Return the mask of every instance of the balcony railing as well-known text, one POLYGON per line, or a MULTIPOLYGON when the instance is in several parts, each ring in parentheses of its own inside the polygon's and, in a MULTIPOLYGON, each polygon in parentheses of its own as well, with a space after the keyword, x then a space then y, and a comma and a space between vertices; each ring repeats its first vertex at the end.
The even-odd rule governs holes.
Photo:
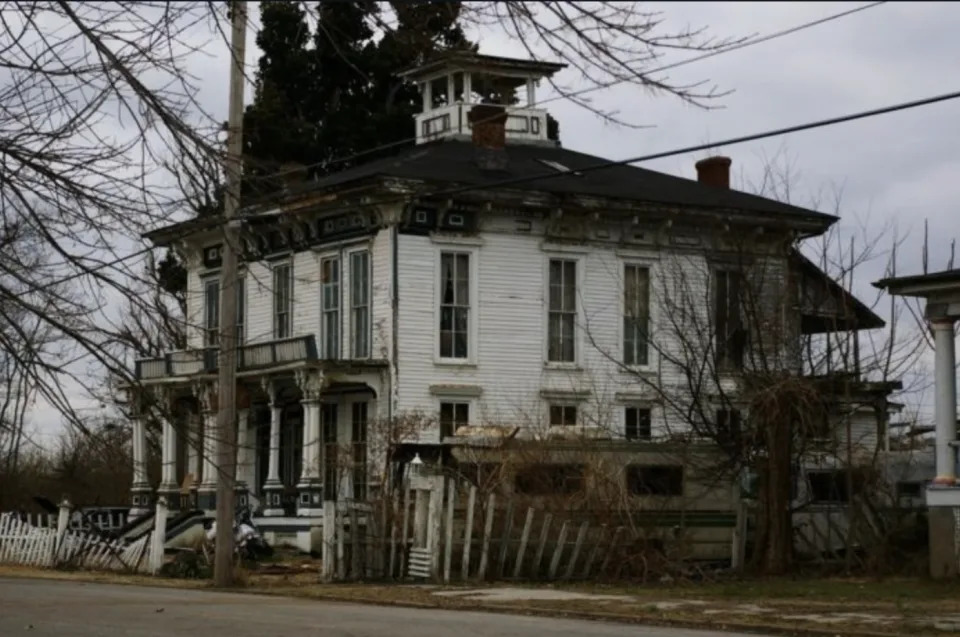
MULTIPOLYGON (((317 360, 317 350, 314 335, 309 335, 292 338, 245 345, 238 348, 237 363, 238 371, 268 368, 303 361, 317 360)), ((199 349, 171 352, 160 358, 143 359, 136 361, 136 377, 140 380, 147 380, 195 375, 203 373, 212 374, 218 370, 218 348, 199 349)))
MULTIPOLYGON (((418 143, 434 140, 448 135, 461 134, 471 134, 471 126, 468 115, 474 104, 455 103, 450 105, 436 108, 416 116, 418 143)), ((505 128, 507 139, 547 140, 547 113, 545 109, 513 107, 508 107, 505 128)))

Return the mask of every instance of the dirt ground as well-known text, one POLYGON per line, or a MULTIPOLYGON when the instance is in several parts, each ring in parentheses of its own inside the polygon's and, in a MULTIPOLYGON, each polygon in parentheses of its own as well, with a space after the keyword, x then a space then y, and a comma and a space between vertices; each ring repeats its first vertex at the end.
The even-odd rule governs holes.
MULTIPOLYGON (((789 634, 828 635, 941 635, 960 630, 960 584, 919 579, 750 579, 713 583, 630 586, 577 585, 561 586, 511 585, 478 587, 380 583, 322 584, 314 564, 306 562, 273 569, 272 573, 243 573, 240 579, 243 591, 307 598, 433 608, 483 610, 657 624, 789 634)), ((210 588, 209 580, 185 580, 100 573, 48 571, 15 567, 0 567, 0 575, 196 588, 210 588)))

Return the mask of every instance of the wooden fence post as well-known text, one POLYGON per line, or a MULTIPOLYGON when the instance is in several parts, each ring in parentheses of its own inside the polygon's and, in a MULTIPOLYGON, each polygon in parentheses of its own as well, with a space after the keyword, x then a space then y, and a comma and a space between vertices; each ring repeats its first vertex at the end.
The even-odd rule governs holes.
POLYGON ((557 575, 556 574, 564 548, 565 543, 569 527, 569 521, 565 521, 561 527, 560 533, 553 557, 550 564, 548 576, 551 580, 557 575))
MULTIPOLYGON (((350 529, 351 563, 351 570, 350 577, 356 579, 363 579, 361 556, 362 546, 359 519, 359 515, 356 502, 350 503, 350 529)), ((366 521, 369 525, 369 514, 366 521)))
POLYGON ((538 547, 533 564, 531 568, 531 574, 535 579, 539 574, 541 564, 548 538, 550 526, 552 521, 552 513, 546 513, 543 520, 538 547))
POLYGON ((387 577, 392 579, 396 573, 396 564, 397 542, 399 541, 398 528, 400 517, 399 505, 400 506, 399 492, 394 492, 392 499, 392 508, 391 513, 388 517, 390 522, 390 540, 389 557, 387 577))
POLYGON ((429 494, 428 516, 427 546, 431 556, 430 565, 431 578, 437 582, 440 578, 441 561, 440 557, 441 533, 445 479, 440 477, 439 484, 434 485, 429 494))
POLYGON ((462 579, 467 580, 469 576, 469 569, 470 557, 472 546, 472 537, 476 496, 477 489, 472 484, 469 491, 466 514, 461 572, 462 579))
POLYGON ((576 540, 575 545, 564 576, 564 579, 569 579, 572 575, 584 541, 589 525, 588 521, 584 521, 581 525, 576 540))
POLYGON ((504 574, 507 556, 509 550, 510 540, 512 533, 512 528, 514 508, 514 503, 512 499, 508 501, 501 533, 500 546, 500 552, 497 570, 497 576, 501 578, 504 574))
POLYGON ((612 557, 618 542, 621 536, 625 530, 623 526, 619 526, 615 531, 600 568, 600 574, 602 575, 606 573, 609 562, 612 557))
POLYGON ((409 519, 410 497, 410 490, 408 485, 404 485, 402 522, 400 556, 400 572, 399 576, 402 580, 406 575, 408 560, 408 541, 409 519))
POLYGON ((600 526, 599 536, 594 543, 593 547, 586 561, 583 572, 583 578, 588 578, 599 551, 601 544, 606 537, 607 529, 606 523, 600 526))
POLYGON ((444 583, 449 584, 451 575, 451 567, 454 533, 453 533, 455 506, 455 499, 457 487, 455 479, 450 479, 448 483, 446 526, 445 532, 444 553, 444 570, 443 579, 444 583))
POLYGON ((527 512, 516 559, 513 575, 514 578, 519 578, 521 571, 524 557, 535 513, 535 511, 531 506, 527 512))
POLYGON ((731 568, 736 572, 742 571, 745 561, 746 538, 747 518, 747 504, 741 500, 738 503, 736 520, 732 535, 731 560, 731 568))
POLYGON ((334 579, 336 562, 335 557, 336 525, 336 502, 332 500, 326 500, 323 505, 323 527, 322 531, 323 535, 322 552, 322 575, 325 581, 330 581, 334 579))
MULTIPOLYGON (((161 496, 157 501, 155 510, 154 527, 151 550, 150 569, 151 574, 156 575, 159 573, 164 561, 164 555, 167 515, 167 502, 165 497, 161 496)), ((217 529, 217 533, 232 533, 232 529, 217 529)))
POLYGON ((338 580, 342 580, 346 579, 346 572, 347 566, 345 558, 345 526, 346 512, 342 506, 338 506, 340 501, 337 501, 336 513, 335 517, 336 523, 336 562, 337 566, 336 571, 338 580))
POLYGON ((484 536, 481 550, 480 563, 478 571, 478 579, 482 580, 486 577, 486 572, 489 556, 489 547, 495 513, 495 506, 496 498, 494 493, 489 493, 484 530, 484 536))
POLYGON ((56 531, 56 539, 55 539, 51 566, 56 566, 58 557, 60 552, 60 547, 66 535, 68 529, 70 513, 70 504, 67 498, 64 498, 59 505, 59 512, 56 531))

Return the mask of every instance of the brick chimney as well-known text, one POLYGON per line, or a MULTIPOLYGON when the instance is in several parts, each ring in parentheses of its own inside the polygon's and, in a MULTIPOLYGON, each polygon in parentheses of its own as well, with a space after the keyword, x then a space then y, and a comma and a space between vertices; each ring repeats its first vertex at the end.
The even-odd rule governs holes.
POLYGON ((469 111, 468 119, 472 127, 472 141, 476 150, 476 161, 481 170, 506 170, 507 164, 507 157, 505 149, 505 126, 507 115, 504 106, 492 104, 477 104, 469 111))
POLYGON ((723 156, 713 156, 698 161, 695 165, 697 172, 697 180, 701 183, 720 188, 729 189, 730 185, 730 166, 732 162, 730 158, 723 156))

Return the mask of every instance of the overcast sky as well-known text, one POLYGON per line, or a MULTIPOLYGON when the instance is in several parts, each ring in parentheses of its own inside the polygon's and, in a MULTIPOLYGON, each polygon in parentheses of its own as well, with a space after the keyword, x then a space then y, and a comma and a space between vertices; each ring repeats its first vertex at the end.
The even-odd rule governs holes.
MULTIPOLYGON (((563 146, 613 160, 742 135, 939 94, 960 89, 960 3, 889 3, 786 37, 700 61, 669 72, 671 79, 688 84, 706 79, 732 94, 718 101, 716 110, 703 110, 626 85, 594 92, 591 97, 599 108, 618 111, 625 120, 654 128, 634 129, 610 125, 571 103, 555 101, 545 107, 560 121, 563 146)), ((734 185, 758 179, 765 157, 785 156, 795 169, 792 202, 807 206, 818 194, 842 188, 841 224, 850 229, 866 221, 869 232, 895 222, 900 234, 911 233, 900 260, 901 273, 919 272, 923 220, 930 222, 930 269, 945 268, 951 239, 960 233, 960 155, 956 151, 960 106, 959 100, 793 135, 718 149, 733 159, 734 185)), ((664 29, 705 26, 716 37, 763 35, 835 13, 864 3, 649 3, 663 13, 664 29)), ((214 43, 194 63, 193 70, 203 88, 199 99, 206 109, 226 120, 228 60, 222 43, 214 43)), ((481 33, 481 53, 524 57, 524 49, 493 28, 481 33)), ((644 167, 691 178, 701 153, 645 163, 644 167)), ((869 281, 883 276, 883 263, 879 260, 863 271, 856 288, 872 298, 869 281)), ((44 434, 55 430, 59 418, 45 409, 38 409, 34 420, 44 434)), ((259 11, 251 5, 251 27, 247 59, 253 65, 259 56, 254 40, 259 11)), ((557 75, 561 84, 578 86, 573 71, 557 75)), ((666 64, 694 54, 681 52, 662 61, 666 64)), ((551 98, 549 91, 539 90, 538 99, 551 98)))

